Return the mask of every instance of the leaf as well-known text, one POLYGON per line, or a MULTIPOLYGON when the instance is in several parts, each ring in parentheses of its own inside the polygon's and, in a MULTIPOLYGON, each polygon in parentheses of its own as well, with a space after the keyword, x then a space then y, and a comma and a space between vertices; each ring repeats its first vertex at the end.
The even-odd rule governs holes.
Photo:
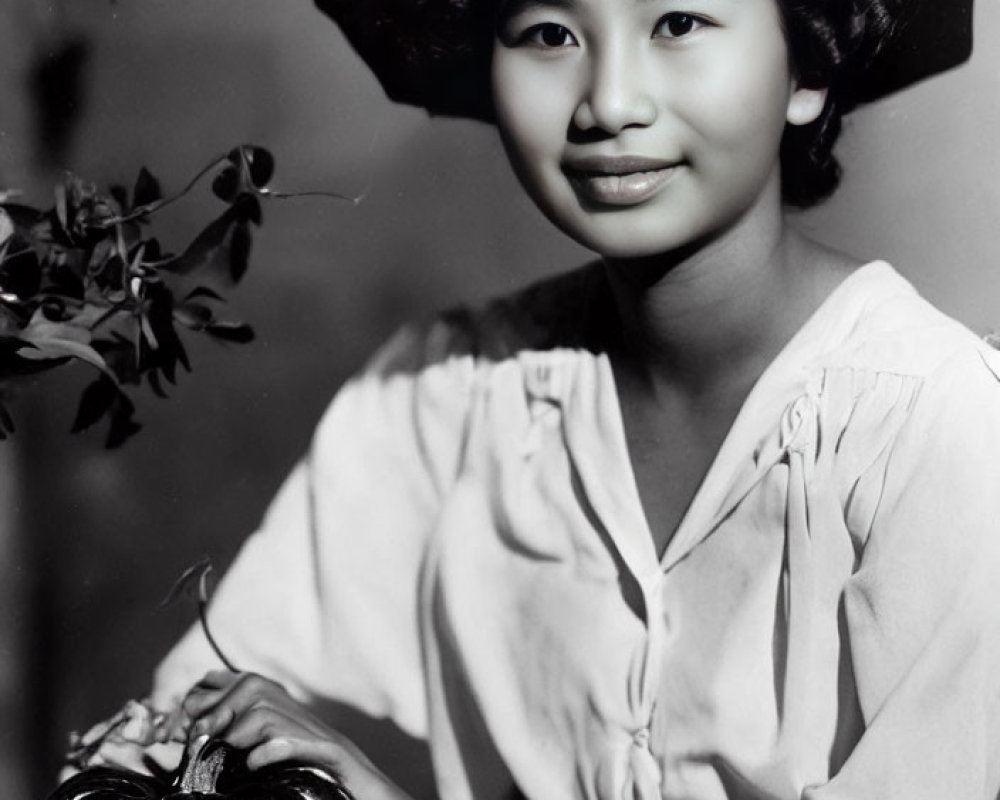
POLYGON ((100 239, 91 250, 87 265, 88 272, 92 274, 99 274, 106 263, 113 257, 119 257, 117 253, 116 244, 109 239, 100 239))
POLYGON ((88 386, 82 396, 71 432, 78 433, 88 429, 103 417, 107 415, 110 419, 109 431, 105 443, 106 448, 111 449, 118 447, 131 436, 140 430, 141 426, 133 420, 134 404, 109 375, 102 375, 99 379, 88 386))
POLYGON ((55 205, 54 210, 62 230, 69 232, 67 186, 63 183, 59 183, 54 187, 55 205))
POLYGON ((9 242, 13 251, 7 249, 7 256, 0 261, 0 291, 7 293, 12 293, 22 300, 34 297, 40 291, 42 279, 42 271, 36 252, 15 236, 9 242))
POLYGON ((4 245, 14 236, 15 230, 14 223, 9 214, 0 206, 0 248, 4 245))
POLYGON ((230 208, 205 228, 192 242, 181 256, 170 264, 169 268, 181 274, 186 274, 211 264, 224 244, 227 236, 236 219, 236 212, 230 208))
POLYGON ((127 190, 122 185, 114 185, 109 188, 109 193, 123 209, 128 207, 128 203, 127 190))
POLYGON ((175 335, 174 338, 175 355, 176 359, 184 368, 187 372, 191 372, 191 367, 189 358, 181 340, 175 335))
POLYGON ((160 242, 156 237, 145 240, 145 259, 147 263, 152 262, 156 262, 164 258, 160 242))
POLYGON ((239 165, 250 186, 256 189, 264 188, 274 174, 274 159, 270 152, 262 147, 250 145, 242 145, 229 153, 228 158, 239 165))
POLYGON ((33 348, 31 344, 18 337, 0 334, 0 381, 13 377, 29 375, 53 369, 69 361, 70 357, 66 356, 61 358, 41 360, 31 360, 23 358, 21 354, 22 350, 33 348))
MULTIPOLYGON (((120 384, 138 384, 140 380, 140 375, 136 361, 135 350, 130 340, 117 331, 112 331, 112 339, 98 339, 93 342, 93 346, 103 357, 120 384)), ((127 325, 133 328, 137 327, 134 317, 128 317, 127 325)))
POLYGON ((88 429, 102 417, 110 412, 119 390, 112 380, 102 376, 88 386, 82 394, 75 420, 71 429, 71 433, 77 433, 88 429))
POLYGON ((159 181, 143 166, 139 172, 135 186, 133 190, 133 207, 143 206, 157 201, 162 199, 163 195, 159 181))
POLYGON ((182 342, 177 335, 174 325, 173 296, 169 289, 162 284, 150 285, 147 310, 141 319, 145 333, 140 347, 139 366, 140 372, 157 369, 167 381, 174 383, 177 363, 181 364, 189 372, 190 364, 182 342), (150 341, 155 342, 155 346, 151 346, 150 341))
POLYGON ((260 201, 257 197, 251 194, 243 194, 238 197, 234 203, 234 211, 238 219, 250 221, 259 226, 262 221, 262 213, 260 201))
POLYGON ((230 277, 234 283, 239 282, 245 274, 249 264, 249 260, 252 244, 252 237, 248 223, 240 219, 233 227, 229 248, 229 259, 230 277))
POLYGON ((124 393, 119 392, 111 409, 111 423, 105 445, 106 449, 113 449, 118 447, 137 432, 141 430, 142 426, 134 420, 134 405, 124 393))
POLYGON ((112 301, 111 292, 124 292, 127 265, 115 248, 109 248, 105 253, 105 257, 99 268, 91 270, 96 285, 108 290, 107 298, 112 301))
MULTIPOLYGON (((50 294, 60 296, 53 299, 64 302, 66 298, 83 301, 85 296, 84 278, 77 274, 69 265, 59 264, 50 264, 47 269, 45 291, 50 294)), ((46 266, 43 262, 43 270, 46 266)))
POLYGON ((0 207, 9 217, 16 228, 26 231, 30 230, 40 223, 45 219, 45 213, 32 207, 19 204, 9 203, 0 204, 0 207))
POLYGON ((230 203, 234 201, 240 192, 240 177, 237 168, 231 166, 227 166, 217 175, 212 184, 211 189, 214 195, 224 201, 230 203))
POLYGON ((222 200, 232 203, 245 194, 253 195, 262 191, 273 175, 274 171, 274 159, 269 151, 261 147, 250 145, 242 145, 231 150, 226 157, 230 164, 221 170, 214 180, 212 186, 213 193, 222 200))
POLYGON ((148 349, 152 352, 158 352, 160 348, 159 342, 148 316, 140 316, 139 325, 143 341, 148 349))
POLYGON ((196 597, 202 602, 208 602, 208 590, 207 581, 213 570, 211 560, 206 556, 184 570, 172 586, 160 604, 161 608, 170 605, 183 595, 196 597))
POLYGON ((154 394, 162 399, 166 399, 168 396, 162 385, 160 378, 160 373, 153 369, 148 372, 146 376, 150 387, 154 394))
POLYGON ((200 298, 205 298, 223 302, 223 297, 216 291, 208 287, 199 286, 189 292, 185 297, 185 301, 200 298))
POLYGON ((75 358, 86 362, 104 371, 106 366, 98 353, 90 347, 72 340, 65 340, 53 337, 42 340, 32 341, 17 352, 18 357, 31 361, 61 360, 67 358, 75 358))
POLYGON ((211 309, 200 303, 189 301, 174 309, 174 318, 180 323, 193 330, 200 331, 213 320, 213 314, 211 309))
POLYGON ((54 322, 46 319, 38 312, 21 334, 21 338, 30 344, 17 352, 19 357, 29 360, 45 360, 69 357, 78 359, 90 364, 108 375, 113 375, 100 353, 90 345, 91 335, 87 329, 65 322, 54 322))
POLYGON ((239 343, 248 343, 254 340, 255 334, 251 326, 245 323, 225 322, 214 322, 205 326, 205 330, 210 334, 219 339, 239 343))

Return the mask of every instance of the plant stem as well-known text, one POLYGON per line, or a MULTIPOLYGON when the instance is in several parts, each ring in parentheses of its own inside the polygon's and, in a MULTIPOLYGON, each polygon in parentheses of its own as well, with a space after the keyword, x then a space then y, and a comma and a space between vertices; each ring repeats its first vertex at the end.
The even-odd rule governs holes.
POLYGON ((240 672, 226 656, 221 649, 211 632, 207 618, 207 601, 203 600, 199 600, 198 607, 200 624, 208 642, 215 653, 227 669, 234 673, 240 672))

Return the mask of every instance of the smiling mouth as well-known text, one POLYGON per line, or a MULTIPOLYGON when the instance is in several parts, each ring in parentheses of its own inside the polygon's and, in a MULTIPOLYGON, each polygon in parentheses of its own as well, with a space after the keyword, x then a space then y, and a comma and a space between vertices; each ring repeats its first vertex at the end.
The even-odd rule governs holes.
POLYGON ((633 156, 606 157, 600 155, 566 161, 561 168, 580 197, 597 205, 628 206, 644 202, 659 192, 682 168, 683 162, 662 160, 633 156))

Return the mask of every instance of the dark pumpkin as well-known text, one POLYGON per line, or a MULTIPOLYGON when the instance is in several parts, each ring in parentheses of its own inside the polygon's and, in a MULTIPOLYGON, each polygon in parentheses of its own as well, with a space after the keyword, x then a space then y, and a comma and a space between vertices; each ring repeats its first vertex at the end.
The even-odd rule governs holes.
POLYGON ((102 766, 89 768, 73 776, 58 786, 47 800, 195 800, 199 798, 224 798, 228 800, 355 800, 336 775, 325 769, 298 762, 281 762, 251 772, 246 767, 243 753, 218 740, 207 739, 190 748, 177 771, 162 777, 102 766))

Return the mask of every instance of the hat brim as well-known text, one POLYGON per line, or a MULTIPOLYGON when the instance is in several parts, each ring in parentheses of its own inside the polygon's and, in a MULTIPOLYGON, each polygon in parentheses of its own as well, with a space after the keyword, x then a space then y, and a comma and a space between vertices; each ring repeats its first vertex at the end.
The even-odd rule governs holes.
POLYGON ((973 44, 973 0, 917 0, 911 15, 903 24, 898 35, 892 38, 867 70, 858 90, 859 102, 872 102, 933 76, 945 72, 966 62, 971 56, 973 44))
MULTIPOLYGON (((489 63, 488 43, 466 41, 482 34, 481 26, 448 15, 454 0, 314 0, 319 9, 334 20, 379 81, 389 98, 397 102, 425 108, 432 114, 463 117, 492 121, 493 115, 488 77, 489 63)), ((908 18, 866 71, 855 96, 859 102, 867 104, 964 63, 971 56, 973 39, 973 0, 915 0, 908 18)))
POLYGON ((315 0, 316 7, 336 22, 350 43, 375 75, 389 98, 396 102, 425 108, 430 114, 463 117, 494 121, 489 75, 491 29, 487 23, 470 11, 477 4, 469 3, 463 7, 451 0, 315 0))

